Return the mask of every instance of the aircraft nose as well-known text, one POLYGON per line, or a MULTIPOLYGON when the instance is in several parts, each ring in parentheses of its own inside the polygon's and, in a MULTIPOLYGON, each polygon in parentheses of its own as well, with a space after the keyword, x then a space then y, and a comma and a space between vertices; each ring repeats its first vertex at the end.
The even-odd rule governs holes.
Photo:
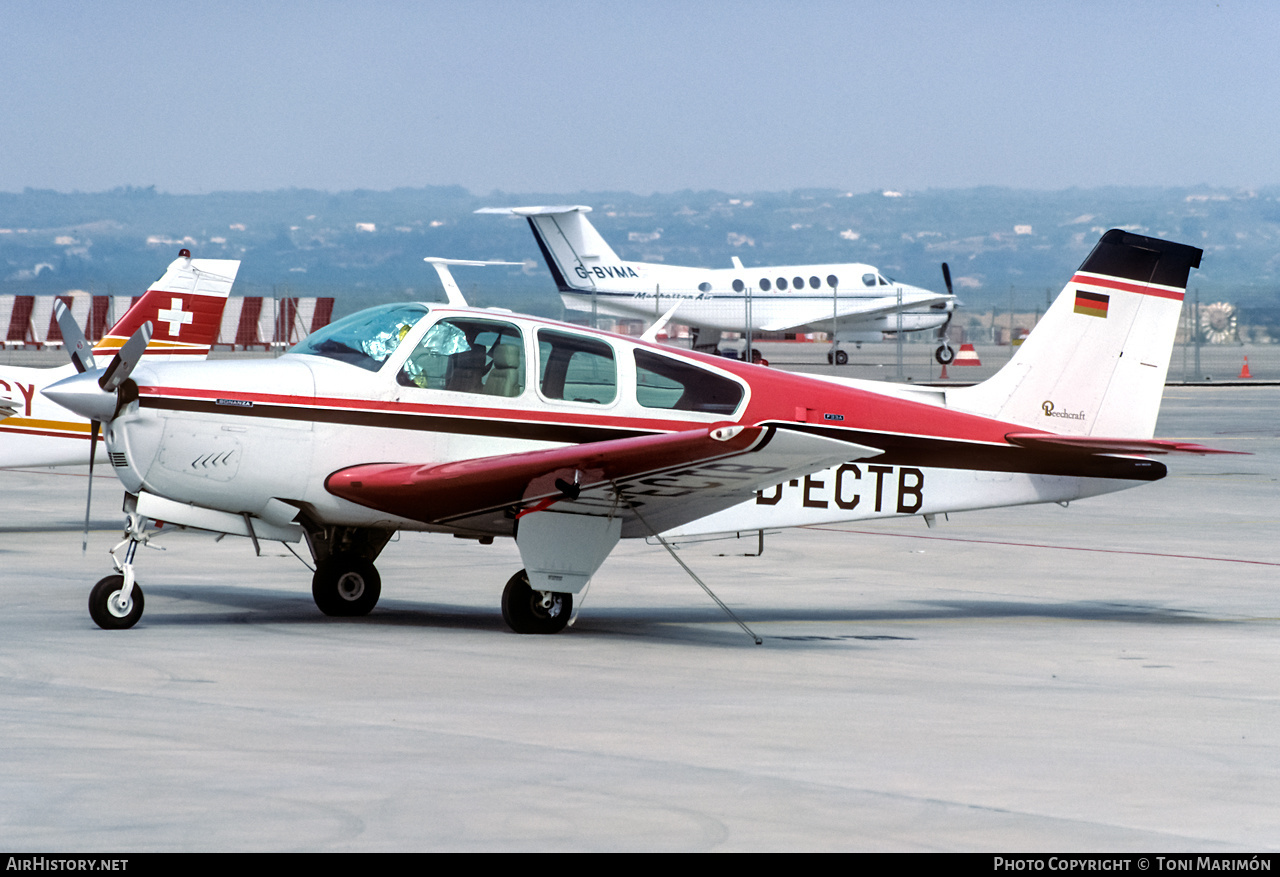
POLYGON ((109 393, 103 390, 97 381, 102 373, 94 371, 75 375, 57 382, 43 389, 42 394, 51 400, 76 414, 91 420, 108 421, 114 416, 117 400, 117 393, 109 393))

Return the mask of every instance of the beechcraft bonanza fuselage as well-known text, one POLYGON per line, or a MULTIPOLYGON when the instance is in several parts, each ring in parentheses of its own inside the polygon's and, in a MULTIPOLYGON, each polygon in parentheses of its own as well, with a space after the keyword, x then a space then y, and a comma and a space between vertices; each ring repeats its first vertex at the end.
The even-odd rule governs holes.
POLYGON ((508 581, 502 599, 504 619, 518 632, 547 633, 562 630, 591 578, 620 538, 696 535, 907 515, 926 516, 997 506, 1070 501, 1162 479, 1167 469, 1148 455, 1210 449, 1152 437, 1187 277, 1200 260, 1200 249, 1114 230, 1103 237, 1005 369, 970 388, 930 389, 795 374, 506 312, 427 304, 385 305, 333 322, 276 360, 136 364, 136 336, 103 373, 87 370, 46 390, 47 396, 103 424, 111 465, 126 489, 126 536, 113 553, 118 571, 95 585, 90 597, 91 616, 104 628, 129 628, 142 615, 143 597, 135 579, 134 551, 149 538, 148 520, 265 540, 306 541, 316 564, 311 591, 327 615, 362 615, 375 607, 382 585, 373 563, 396 530, 431 531, 478 539, 514 538, 525 567, 508 581))
POLYGON ((801 265, 745 268, 736 256, 732 269, 705 269, 621 260, 586 217, 590 206, 556 206, 484 208, 475 212, 521 216, 526 218, 566 307, 620 317, 656 319, 668 308, 679 303, 674 321, 694 328, 694 349, 714 351, 723 332, 763 331, 768 332, 827 333, 834 339, 829 361, 845 365, 848 353, 839 349, 839 343, 877 340, 885 333, 936 330, 939 344, 936 354, 939 362, 949 363, 955 358, 945 333, 955 307, 948 270, 944 267, 947 295, 886 279, 874 266, 858 263, 801 265))

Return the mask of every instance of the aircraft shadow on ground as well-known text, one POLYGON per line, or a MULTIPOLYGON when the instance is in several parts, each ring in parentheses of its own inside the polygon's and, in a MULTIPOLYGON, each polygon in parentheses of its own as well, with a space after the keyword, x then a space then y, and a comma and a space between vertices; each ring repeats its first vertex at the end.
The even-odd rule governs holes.
MULTIPOLYGON (((927 634, 928 627, 888 630, 876 625, 919 624, 962 621, 982 622, 1024 619, 1135 624, 1219 625, 1236 622, 1154 604, 1089 601, 1054 602, 979 600, 951 600, 943 601, 915 601, 884 608, 822 607, 738 609, 738 613, 748 625, 788 625, 786 632, 759 630, 768 642, 807 643, 918 639, 927 634), (833 629, 831 625, 850 625, 853 629, 833 629), (804 625, 820 625, 818 630, 805 630, 804 625)), ((142 623, 148 626, 211 626, 231 624, 327 624, 509 632, 496 605, 490 608, 384 598, 369 616, 345 619, 325 617, 313 604, 309 594, 299 591, 242 587, 151 585, 145 591, 153 600, 142 623), (200 611, 183 610, 192 604, 202 604, 200 611), (212 605, 227 611, 209 611, 212 605)), ((726 637, 750 642, 716 607, 644 608, 593 607, 588 604, 569 635, 605 637, 628 636, 722 644, 726 637)))

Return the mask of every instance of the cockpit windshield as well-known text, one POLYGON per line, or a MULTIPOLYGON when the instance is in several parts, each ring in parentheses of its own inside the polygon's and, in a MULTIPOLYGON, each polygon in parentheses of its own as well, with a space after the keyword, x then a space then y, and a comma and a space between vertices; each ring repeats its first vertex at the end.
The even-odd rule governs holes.
POLYGON ((428 307, 420 304, 392 304, 360 311, 313 333, 291 349, 291 353, 308 354, 330 358, 371 371, 377 371, 418 321, 428 314, 428 307))

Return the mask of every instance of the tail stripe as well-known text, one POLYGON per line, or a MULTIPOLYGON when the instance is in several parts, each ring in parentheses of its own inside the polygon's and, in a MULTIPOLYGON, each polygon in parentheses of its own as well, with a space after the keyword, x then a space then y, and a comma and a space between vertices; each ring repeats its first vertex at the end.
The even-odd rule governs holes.
POLYGON ((1103 277, 1077 272, 1072 278, 1072 283, 1100 287, 1182 301, 1185 295, 1184 290, 1161 287, 1154 285, 1140 285, 1108 277, 1103 277))

